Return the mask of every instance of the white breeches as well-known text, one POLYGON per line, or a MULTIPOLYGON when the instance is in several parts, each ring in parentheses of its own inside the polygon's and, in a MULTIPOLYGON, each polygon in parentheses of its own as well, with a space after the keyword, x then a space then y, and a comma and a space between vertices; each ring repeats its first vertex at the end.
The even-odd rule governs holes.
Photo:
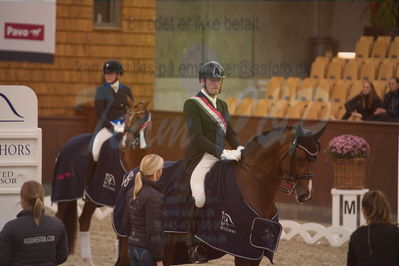
POLYGON ((205 153, 202 158, 201 160, 194 170, 191 176, 190 181, 190 185, 192 193, 192 195, 194 198, 196 207, 201 208, 205 205, 206 200, 204 184, 204 180, 207 173, 211 168, 219 159, 218 159, 212 155, 207 153, 205 153))
POLYGON ((94 161, 98 161, 101 148, 103 143, 111 137, 112 137, 112 133, 106 128, 104 127, 98 132, 94 139, 92 147, 92 153, 94 161))

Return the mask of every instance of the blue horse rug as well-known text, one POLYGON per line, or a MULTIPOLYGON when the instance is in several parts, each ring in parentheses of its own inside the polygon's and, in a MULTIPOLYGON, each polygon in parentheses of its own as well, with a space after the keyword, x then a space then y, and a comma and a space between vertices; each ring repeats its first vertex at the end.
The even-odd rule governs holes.
POLYGON ((91 134, 83 134, 70 139, 63 147, 58 156, 53 176, 53 185, 51 198, 52 202, 65 201, 70 201, 80 198, 84 195, 96 204, 113 207, 122 182, 122 178, 126 172, 122 167, 119 154, 119 140, 121 135, 115 135, 103 143, 97 165, 90 183, 86 188, 83 184, 88 165, 88 158, 84 155, 91 139, 91 134))
MULTIPOLYGON (((217 162, 205 178, 205 185, 207 201, 205 205, 201 210, 201 219, 196 237, 206 244, 208 259, 217 259, 226 253, 251 260, 258 260, 265 256, 272 262, 273 255, 277 248, 282 228, 278 221, 277 214, 270 220, 259 217, 243 200, 234 175, 235 162, 225 160, 217 162)), ((185 170, 183 161, 174 162, 166 162, 160 181, 164 186, 164 232, 184 233, 188 231, 188 221, 191 201, 177 197, 179 188, 179 179, 185 170)), ((127 235, 123 228, 123 222, 125 206, 125 194, 134 184, 134 176, 138 169, 138 167, 125 175, 120 192, 117 199, 113 215, 113 225, 115 232, 121 236, 127 235)), ((175 254, 174 264, 181 264, 188 263, 186 248, 184 244, 178 243, 177 250, 184 250, 175 254)))

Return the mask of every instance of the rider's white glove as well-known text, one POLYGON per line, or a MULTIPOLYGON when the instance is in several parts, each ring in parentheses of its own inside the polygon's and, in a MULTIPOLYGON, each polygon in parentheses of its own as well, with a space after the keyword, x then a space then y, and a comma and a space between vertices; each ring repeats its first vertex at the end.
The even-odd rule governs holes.
POLYGON ((234 160, 239 161, 241 158, 241 153, 242 155, 241 151, 245 148, 242 146, 238 146, 236 150, 232 150, 232 154, 236 157, 235 158, 234 160))
POLYGON ((234 160, 235 160, 236 156, 236 154, 232 153, 236 151, 234 150, 230 150, 224 149, 221 155, 221 159, 234 160))

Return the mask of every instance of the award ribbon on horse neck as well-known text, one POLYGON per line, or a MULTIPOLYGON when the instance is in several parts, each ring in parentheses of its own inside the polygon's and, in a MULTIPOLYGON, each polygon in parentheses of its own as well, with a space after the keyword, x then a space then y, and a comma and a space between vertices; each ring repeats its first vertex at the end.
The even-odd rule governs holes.
POLYGON ((222 114, 207 101, 205 97, 194 96, 189 99, 193 99, 205 112, 211 119, 213 121, 221 128, 223 129, 224 133, 226 133, 227 127, 227 123, 224 118, 222 114))

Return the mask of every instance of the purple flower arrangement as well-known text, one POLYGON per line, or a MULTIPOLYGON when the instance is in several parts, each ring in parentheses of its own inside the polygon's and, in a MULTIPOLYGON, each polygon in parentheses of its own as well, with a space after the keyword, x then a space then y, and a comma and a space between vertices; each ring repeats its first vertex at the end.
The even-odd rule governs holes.
POLYGON ((329 142, 327 150, 331 157, 336 158, 346 159, 357 158, 368 158, 370 151, 370 147, 366 140, 360 137, 354 135, 346 134, 347 135, 342 135, 332 138, 329 142))

